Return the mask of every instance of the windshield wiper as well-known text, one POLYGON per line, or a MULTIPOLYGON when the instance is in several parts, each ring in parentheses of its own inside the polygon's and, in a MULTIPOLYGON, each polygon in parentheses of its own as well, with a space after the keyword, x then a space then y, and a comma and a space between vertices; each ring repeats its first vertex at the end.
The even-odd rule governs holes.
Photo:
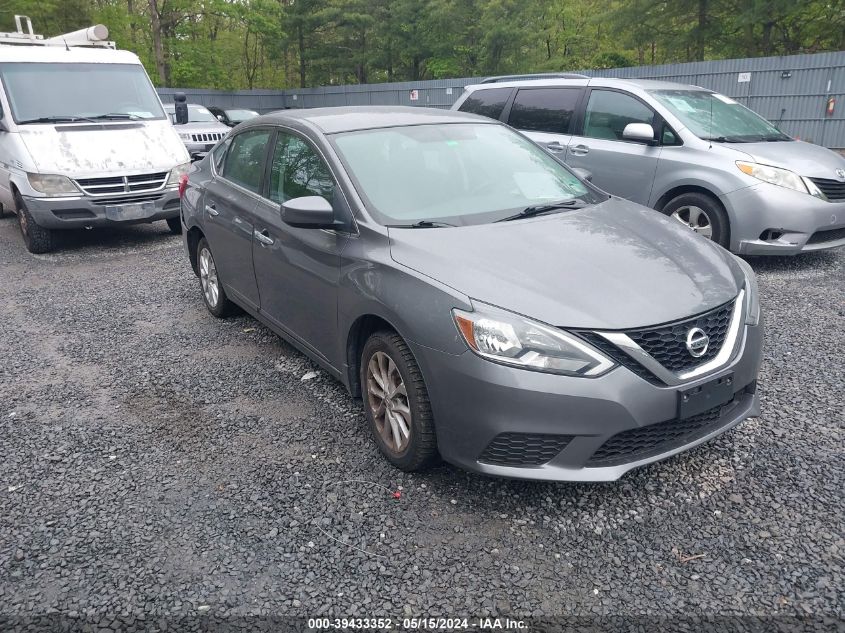
POLYGON ((573 199, 564 201, 542 205, 529 206, 518 213, 495 221, 500 222, 511 221, 524 218, 532 217, 552 211, 563 209, 576 209, 583 208, 589 204, 580 199, 573 199))
POLYGON ((19 121, 18 124, 49 123, 55 123, 70 122, 83 121, 94 122, 94 119, 80 116, 64 115, 55 115, 53 116, 49 116, 41 117, 19 121))
POLYGON ((456 225, 443 222, 427 220, 420 220, 411 224, 403 224, 385 225, 390 228, 410 228, 414 229, 421 228, 429 228, 452 227, 456 226, 456 225))
POLYGON ((91 117, 92 119, 101 120, 135 120, 142 118, 132 114, 126 113, 106 113, 97 115, 91 117))
POLYGON ((717 142, 722 143, 743 143, 756 142, 752 139, 744 138, 736 136, 718 136, 714 137, 702 137, 704 140, 717 142))

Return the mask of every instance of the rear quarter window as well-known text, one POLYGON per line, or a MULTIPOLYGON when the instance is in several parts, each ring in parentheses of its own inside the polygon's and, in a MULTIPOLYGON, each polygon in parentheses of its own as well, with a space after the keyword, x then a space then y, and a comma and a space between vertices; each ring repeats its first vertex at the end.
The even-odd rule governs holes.
POLYGON ((459 111, 477 114, 495 119, 499 119, 513 88, 493 88, 491 89, 483 89, 474 91, 459 107, 459 111))

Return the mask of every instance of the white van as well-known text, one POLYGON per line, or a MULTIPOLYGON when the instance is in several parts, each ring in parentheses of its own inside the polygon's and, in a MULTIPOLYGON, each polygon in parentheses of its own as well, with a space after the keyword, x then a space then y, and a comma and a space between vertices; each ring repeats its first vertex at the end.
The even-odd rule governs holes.
POLYGON ((29 18, 16 15, 17 33, 0 33, 0 206, 16 213, 26 246, 31 253, 44 253, 54 248, 54 230, 149 222, 164 219, 175 234, 181 232, 178 186, 190 166, 189 156, 162 107, 161 102, 137 55, 116 49, 103 25, 48 39, 33 33, 29 18))

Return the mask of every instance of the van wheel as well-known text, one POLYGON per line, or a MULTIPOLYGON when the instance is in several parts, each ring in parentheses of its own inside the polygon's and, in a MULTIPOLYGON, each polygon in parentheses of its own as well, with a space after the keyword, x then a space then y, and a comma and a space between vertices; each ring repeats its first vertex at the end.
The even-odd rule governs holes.
POLYGON ((721 204, 714 198, 706 194, 694 192, 678 195, 670 201, 663 207, 662 212, 699 234, 727 248, 729 244, 729 220, 721 204))
POLYGON ((237 308, 228 298, 220 282, 215 262, 207 240, 203 237, 197 245, 197 265, 202 293, 205 303, 210 313, 217 318, 225 318, 237 312, 237 308))
POLYGON ((37 224, 30 213, 27 209, 20 194, 16 191, 14 194, 18 224, 26 247, 29 252, 35 254, 40 254, 50 252, 54 247, 54 232, 37 224))
POLYGON ((404 340, 394 332, 385 330, 372 334, 366 342, 362 352, 360 368, 360 378, 365 414, 379 449, 392 465, 401 470, 409 472, 423 469, 438 461, 438 456, 433 418, 426 387, 418 365, 404 340))
POLYGON ((180 235, 182 233, 182 229, 181 218, 179 216, 172 218, 167 218, 166 221, 168 227, 171 232, 176 235, 180 235))

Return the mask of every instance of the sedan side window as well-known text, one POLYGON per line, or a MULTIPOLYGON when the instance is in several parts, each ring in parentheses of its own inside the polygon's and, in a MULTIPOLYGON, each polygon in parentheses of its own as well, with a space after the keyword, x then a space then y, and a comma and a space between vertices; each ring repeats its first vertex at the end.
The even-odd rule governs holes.
POLYGON ((223 177, 255 193, 259 193, 265 164, 264 159, 270 133, 267 129, 244 131, 233 138, 223 166, 223 177))
POLYGON ((302 139, 296 136, 280 132, 277 136, 271 167, 269 198, 280 204, 291 199, 306 196, 321 196, 330 201, 333 199, 335 183, 329 168, 314 148, 302 139))
POLYGON ((212 150, 212 159, 214 167, 217 173, 222 173, 224 161, 229 147, 231 143, 231 137, 227 137, 212 150))
POLYGON ((619 92, 593 89, 591 93, 586 110, 583 136, 592 138, 612 140, 623 140, 622 134, 625 127, 630 123, 643 123, 652 124, 654 116, 654 111, 633 97, 619 92))

